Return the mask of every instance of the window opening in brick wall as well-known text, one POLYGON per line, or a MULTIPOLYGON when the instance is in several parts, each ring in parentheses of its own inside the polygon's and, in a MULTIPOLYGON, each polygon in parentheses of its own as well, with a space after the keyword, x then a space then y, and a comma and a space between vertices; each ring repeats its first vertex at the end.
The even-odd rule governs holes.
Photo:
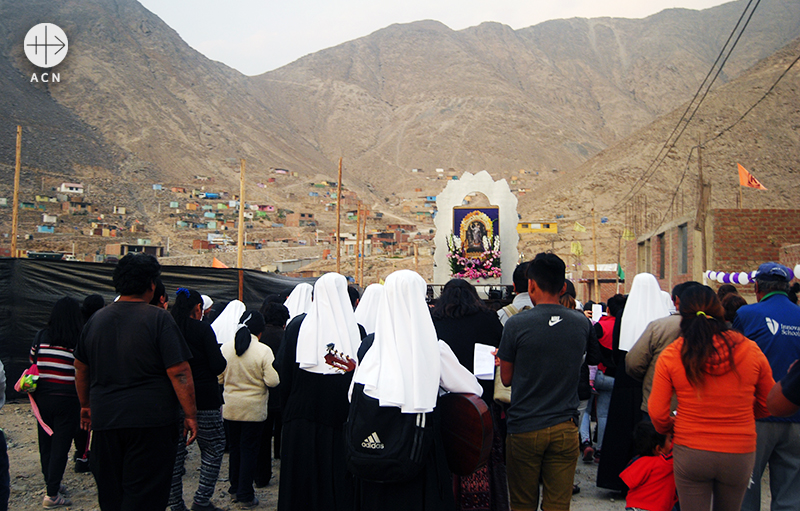
POLYGON ((678 271, 680 274, 684 274, 688 273, 688 228, 686 223, 678 227, 678 238, 679 260, 679 266, 678 271))
POLYGON ((637 248, 637 273, 645 272, 646 262, 646 258, 645 243, 643 242, 639 242, 637 248))
POLYGON ((666 253, 665 238, 664 233, 657 235, 657 244, 659 261, 658 264, 658 275, 659 279, 665 279, 665 274, 666 259, 665 255, 666 253))

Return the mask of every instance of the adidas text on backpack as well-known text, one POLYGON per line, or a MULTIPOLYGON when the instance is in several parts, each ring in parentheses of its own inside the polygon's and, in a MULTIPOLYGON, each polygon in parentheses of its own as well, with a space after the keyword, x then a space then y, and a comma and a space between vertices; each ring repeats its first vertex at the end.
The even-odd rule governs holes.
POLYGON ((355 476, 366 481, 386 483, 404 482, 413 479, 422 469, 433 446, 433 429, 431 413, 402 414, 399 407, 380 407, 378 400, 364 394, 362 384, 354 384, 347 423, 345 424, 346 462, 349 471, 355 476))

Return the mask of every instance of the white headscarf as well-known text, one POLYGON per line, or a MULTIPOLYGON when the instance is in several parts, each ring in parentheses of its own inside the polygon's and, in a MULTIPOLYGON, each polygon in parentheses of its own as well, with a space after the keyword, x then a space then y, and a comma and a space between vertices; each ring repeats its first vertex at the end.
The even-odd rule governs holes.
POLYGON ((371 334, 375 332, 375 325, 379 303, 383 295, 384 290, 384 286, 380 284, 371 284, 366 289, 360 300, 355 312, 356 321, 364 328, 367 334, 371 334))
POLYGON ((318 279, 313 289, 314 299, 300 327, 298 334, 296 353, 296 362, 306 371, 322 374, 339 374, 343 372, 327 364, 324 359, 330 345, 343 358, 348 357, 354 360, 357 358, 357 351, 360 346, 360 334, 348 294, 346 278, 338 273, 327 273, 318 279))
POLYGON ((439 387, 441 366, 438 338, 425 300, 426 292, 426 283, 418 274, 410 270, 399 270, 388 276, 384 286, 384 294, 379 304, 377 316, 374 342, 356 371, 353 381, 364 384, 364 392, 369 396, 379 400, 381 406, 398 406, 403 413, 414 413, 429 412, 435 407, 439 387))
POLYGON ((630 293, 628 297, 622 317, 619 345, 619 349, 623 351, 629 351, 637 341, 649 323, 655 320, 668 316, 669 312, 656 277, 648 272, 635 275, 630 293))
POLYGON ((292 291, 287 298, 284 304, 288 310, 290 315, 289 321, 300 314, 306 313, 310 310, 312 303, 312 299, 313 287, 307 283, 299 283, 292 291))
POLYGON ((233 341, 238 327, 240 318, 247 308, 240 300, 234 300, 229 303, 218 317, 214 321, 211 326, 215 333, 218 344, 223 344, 229 341, 233 341))

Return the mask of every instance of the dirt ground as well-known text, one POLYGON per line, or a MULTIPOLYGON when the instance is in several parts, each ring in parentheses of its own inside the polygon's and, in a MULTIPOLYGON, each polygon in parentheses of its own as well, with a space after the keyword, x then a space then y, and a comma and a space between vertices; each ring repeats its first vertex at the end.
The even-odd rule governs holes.
MULTIPOLYGON (((9 402, 0 412, 0 425, 6 433, 10 463, 11 489, 9 509, 15 511, 30 511, 42 509, 42 501, 45 494, 39 460, 36 427, 36 421, 31 412, 29 402, 20 400, 9 402)), ((624 499, 617 493, 597 488, 594 483, 597 472, 597 465, 578 461, 575 482, 579 484, 581 491, 573 497, 571 509, 577 511, 620 511, 625 509, 624 499)), ((67 488, 73 504, 67 509, 85 511, 99 511, 94 480, 90 473, 78 474, 74 472, 74 463, 70 461, 67 466, 63 483, 67 488)), ((200 452, 195 443, 189 449, 186 461, 186 474, 184 478, 184 500, 188 507, 199 480, 200 452)), ((256 509, 276 509, 280 471, 280 461, 273 461, 273 479, 267 487, 256 490, 256 495, 262 504, 256 509)), ((212 502, 219 507, 226 510, 238 509, 227 493, 228 455, 223 458, 222 470, 212 502)), ((762 480, 762 509, 769 509, 769 492, 766 477, 762 480)))

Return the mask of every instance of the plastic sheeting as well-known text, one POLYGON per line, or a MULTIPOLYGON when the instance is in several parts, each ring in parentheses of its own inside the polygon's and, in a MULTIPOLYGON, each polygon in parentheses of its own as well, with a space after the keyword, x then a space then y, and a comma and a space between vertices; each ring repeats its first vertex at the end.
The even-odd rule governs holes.
MULTIPOLYGON (((7 381, 7 392, 10 397, 16 397, 13 388, 14 383, 29 365, 28 355, 35 333, 46 326, 53 304, 62 296, 70 296, 82 303, 83 299, 90 294, 99 294, 103 296, 107 305, 116 297, 112 282, 112 273, 115 266, 110 264, 26 259, 0 258, 0 358, 5 366, 7 381)), ((225 269, 202 267, 172 266, 162 266, 162 278, 172 303, 178 286, 193 289, 210 296, 214 301, 213 311, 220 313, 228 302, 238 298, 240 270, 243 275, 243 302, 250 308, 260 308, 265 295, 291 291, 300 282, 312 283, 317 279, 298 279, 252 270, 225 269)))

